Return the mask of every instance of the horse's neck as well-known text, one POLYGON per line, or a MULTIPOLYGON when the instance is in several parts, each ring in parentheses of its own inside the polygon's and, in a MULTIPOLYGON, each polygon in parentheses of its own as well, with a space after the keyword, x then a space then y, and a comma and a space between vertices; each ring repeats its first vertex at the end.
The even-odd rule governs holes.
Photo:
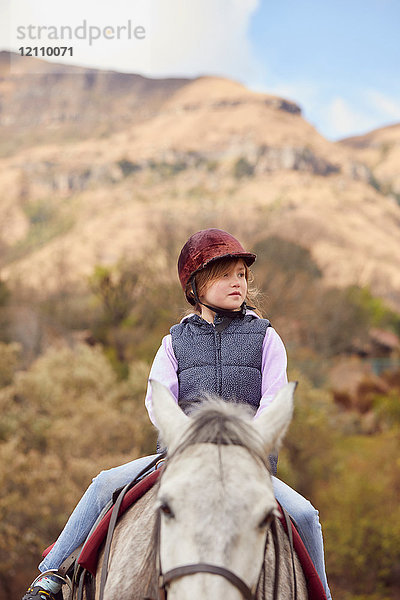
MULTIPOLYGON (((155 561, 146 561, 152 536, 155 520, 154 505, 158 488, 154 487, 129 510, 121 519, 116 528, 110 564, 110 574, 107 586, 107 600, 141 600, 152 587, 153 597, 156 598, 157 575, 155 567, 155 561), (152 586, 148 590, 147 585, 149 577, 152 581, 152 586)), ((280 570, 278 600, 287 600, 293 598, 292 582, 293 578, 290 548, 288 538, 278 520, 278 534, 280 554, 280 570)), ((274 546, 270 535, 265 560, 265 583, 262 578, 258 592, 257 600, 273 600, 275 569, 275 559, 274 546)), ((296 555, 295 560, 297 587, 297 600, 304 600, 308 599, 304 575, 296 555)), ((96 580, 96 591, 98 595, 100 573, 98 573, 96 580)), ((102 554, 98 563, 102 565, 102 554)))
MULTIPOLYGON (((275 547, 272 538, 272 534, 270 531, 265 558, 264 567, 259 586, 257 596, 257 600, 274 600, 275 573, 275 549, 279 548, 279 579, 278 596, 277 600, 288 600, 296 597, 294 594, 294 582, 292 568, 292 561, 290 545, 288 538, 279 520, 277 518, 277 532, 278 542, 275 547)), ((296 575, 297 600, 306 600, 308 596, 306 584, 303 571, 296 554, 294 558, 296 575)))
MULTIPOLYGON (((156 484, 121 517, 116 527, 113 539, 109 567, 109 573, 106 586, 107 600, 141 600, 146 596, 148 583, 152 579, 155 588, 157 580, 157 574, 155 568, 155 556, 152 551, 151 545, 156 513, 154 507, 157 491, 156 484)), ((96 576, 96 600, 99 592, 101 568, 103 557, 102 551, 99 558, 99 565, 96 576)))

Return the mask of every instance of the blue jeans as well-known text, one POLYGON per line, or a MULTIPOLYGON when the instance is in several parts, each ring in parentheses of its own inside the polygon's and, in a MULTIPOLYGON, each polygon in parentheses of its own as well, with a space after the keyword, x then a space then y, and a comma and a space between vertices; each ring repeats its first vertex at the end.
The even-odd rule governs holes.
MULTIPOLYGON (((155 455, 140 458, 120 466, 102 472, 94 479, 77 505, 51 551, 39 565, 40 572, 50 569, 58 569, 62 562, 79 546, 83 543, 92 528, 104 506, 110 501, 115 490, 125 485, 136 477, 142 469, 154 459, 155 455)), ((302 540, 306 547, 318 573, 326 592, 328 600, 331 598, 325 571, 323 543, 322 532, 318 516, 318 511, 303 497, 276 477, 272 477, 275 496, 280 503, 295 520, 302 540)))
POLYGON ((313 507, 311 503, 279 479, 273 476, 272 479, 275 496, 278 501, 286 510, 295 521, 297 526, 298 531, 319 576, 323 585, 328 600, 331 600, 331 593, 328 585, 325 568, 324 552, 322 530, 319 520, 319 512, 313 507))

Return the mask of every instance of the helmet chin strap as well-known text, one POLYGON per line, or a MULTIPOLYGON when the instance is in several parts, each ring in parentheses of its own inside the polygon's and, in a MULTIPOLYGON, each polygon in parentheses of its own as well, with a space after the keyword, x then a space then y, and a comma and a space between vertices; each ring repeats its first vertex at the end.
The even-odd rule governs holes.
POLYGON ((199 304, 203 306, 216 313, 217 315, 222 317, 237 318, 244 316, 246 314, 247 306, 245 302, 243 302, 239 310, 235 311, 232 311, 218 307, 206 304, 200 301, 197 291, 196 287, 195 278, 193 277, 191 281, 191 286, 195 301, 199 304))

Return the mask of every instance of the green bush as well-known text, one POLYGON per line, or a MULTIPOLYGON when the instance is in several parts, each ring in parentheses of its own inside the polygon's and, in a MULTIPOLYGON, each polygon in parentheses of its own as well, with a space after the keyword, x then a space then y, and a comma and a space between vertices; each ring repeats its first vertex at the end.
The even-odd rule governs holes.
POLYGON ((91 480, 100 470, 125 463, 139 456, 155 451, 155 436, 143 404, 147 382, 149 365, 142 363, 132 365, 129 376, 121 383, 100 349, 81 345, 72 350, 67 348, 50 350, 33 364, 29 370, 17 372, 11 384, 0 390, 0 410, 2 417, 0 428, 0 484, 2 491, 0 502, 0 580, 2 589, 6 589, 14 577, 17 588, 9 596, 18 597, 28 581, 18 581, 18 574, 30 569, 29 577, 33 577, 42 549, 57 537, 74 506, 91 480))
POLYGON ((7 344, 0 342, 0 388, 9 385, 12 381, 16 370, 19 365, 19 358, 21 349, 19 345, 15 343, 7 344))
POLYGON ((240 179, 246 177, 251 177, 254 173, 254 166, 244 157, 240 157, 235 163, 233 169, 233 174, 236 179, 240 179))
POLYGON ((122 159, 117 162, 117 163, 119 167, 120 167, 124 177, 128 177, 130 175, 136 172, 141 170, 141 168, 139 164, 134 163, 127 159, 122 159))
POLYGON ((7 285, 1 278, 0 281, 0 307, 6 306, 9 301, 11 297, 11 293, 7 286, 7 285))
POLYGON ((340 583, 340 587, 361 594, 367 591, 377 594, 388 593, 391 587, 398 585, 398 567, 400 560, 400 507, 399 503, 400 477, 400 463, 398 459, 400 448, 399 429, 374 436, 352 436, 345 440, 336 448, 337 456, 337 463, 330 480, 318 490, 317 499, 323 518, 328 568, 333 580, 340 583))

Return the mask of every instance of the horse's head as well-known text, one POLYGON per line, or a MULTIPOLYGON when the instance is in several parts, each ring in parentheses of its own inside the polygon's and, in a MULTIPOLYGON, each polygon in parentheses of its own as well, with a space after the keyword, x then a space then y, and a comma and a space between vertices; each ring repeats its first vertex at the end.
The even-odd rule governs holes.
MULTIPOLYGON (((252 588, 257 584, 263 561, 268 527, 277 508, 268 467, 268 455, 279 446, 292 417, 295 384, 290 384, 281 390, 259 418, 254 421, 240 406, 218 402, 207 403, 192 417, 187 417, 176 404, 167 389, 157 382, 152 382, 154 414, 163 439, 168 448, 168 461, 160 483, 156 505, 160 513, 160 560, 163 573, 184 565, 205 563, 219 566, 232 572, 252 588)), ((197 573, 179 577, 170 582, 168 600, 219 598, 226 600, 240 600, 243 594, 225 576, 219 577, 214 574, 197 573)))

